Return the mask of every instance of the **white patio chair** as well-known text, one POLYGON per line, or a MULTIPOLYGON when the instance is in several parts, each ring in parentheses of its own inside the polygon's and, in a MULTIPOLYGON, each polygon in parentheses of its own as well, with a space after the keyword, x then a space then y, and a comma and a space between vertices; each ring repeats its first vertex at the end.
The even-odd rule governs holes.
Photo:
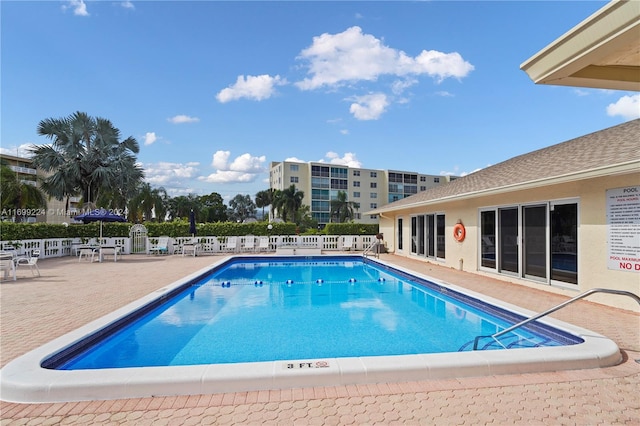
POLYGON ((245 236, 243 250, 246 251, 254 251, 255 249, 255 237, 253 236, 245 236))
POLYGON ((228 237, 226 243, 226 247, 227 251, 235 252, 237 249, 237 237, 233 236, 234 237, 228 237))
POLYGON ((258 251, 268 251, 269 249, 269 237, 260 237, 259 240, 258 251))
POLYGON ((34 267, 39 277, 40 275, 39 268, 37 264, 38 259, 40 255, 40 250, 33 250, 29 257, 18 258, 16 262, 16 268, 19 268, 21 266, 28 266, 35 277, 34 267))
POLYGON ((350 252, 353 248, 353 236, 345 236, 343 240, 342 249, 344 251, 349 250, 350 252))
POLYGON ((7 252, 0 252, 0 271, 4 271, 4 279, 8 279, 10 272, 13 276, 13 280, 16 281, 16 270, 13 253, 7 252))
POLYGON ((149 253, 162 254, 169 254, 169 237, 167 236, 160 236, 157 243, 149 248, 149 253))

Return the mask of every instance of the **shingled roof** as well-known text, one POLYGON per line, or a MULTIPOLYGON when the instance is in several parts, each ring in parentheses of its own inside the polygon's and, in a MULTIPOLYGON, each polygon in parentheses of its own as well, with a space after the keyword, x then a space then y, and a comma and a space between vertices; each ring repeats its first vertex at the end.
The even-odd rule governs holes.
POLYGON ((640 118, 542 149, 518 156, 455 180, 450 183, 438 186, 381 207, 368 213, 373 214, 381 213, 460 198, 476 197, 483 194, 505 192, 557 183, 573 181, 601 175, 620 173, 640 172, 640 118))

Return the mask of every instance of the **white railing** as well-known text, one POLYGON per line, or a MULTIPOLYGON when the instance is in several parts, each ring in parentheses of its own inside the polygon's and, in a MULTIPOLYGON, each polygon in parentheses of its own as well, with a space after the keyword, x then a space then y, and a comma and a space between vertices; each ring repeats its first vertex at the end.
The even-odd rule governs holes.
MULTIPOLYGON (((73 238, 32 239, 26 240, 0 241, 0 251, 16 250, 17 256, 27 256, 34 250, 40 250, 40 258, 51 258, 76 255, 77 247, 83 244, 108 245, 121 246, 123 254, 131 254, 131 239, 127 237, 111 237, 102 239, 96 238, 87 239, 73 238)), ((260 252, 259 245, 260 236, 237 236, 235 249, 228 246, 229 237, 203 236, 187 237, 170 238, 169 247, 169 253, 180 254, 185 243, 191 243, 195 239, 199 246, 198 253, 207 254, 252 252, 260 252), (253 245, 247 244, 251 238, 254 242, 253 245)), ((279 247, 293 247, 316 248, 326 252, 343 250, 344 236, 330 235, 270 235, 269 240, 268 251, 273 252, 279 247)), ((376 235, 354 235, 350 251, 363 251, 376 240, 376 235)), ((147 248, 152 246, 158 237, 148 237, 147 248)))

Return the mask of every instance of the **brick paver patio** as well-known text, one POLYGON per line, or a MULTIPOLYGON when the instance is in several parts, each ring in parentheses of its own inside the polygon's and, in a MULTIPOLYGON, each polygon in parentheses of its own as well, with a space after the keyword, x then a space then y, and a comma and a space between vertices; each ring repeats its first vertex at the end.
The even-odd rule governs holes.
MULTIPOLYGON (((402 383, 305 388, 281 390, 118 400, 33 404, 0 403, 1 425, 78 424, 130 424, 134 425, 197 424, 274 424, 379 425, 402 424, 615 424, 640 425, 640 315, 583 300, 555 313, 553 317, 600 333, 614 340, 623 351, 624 363, 609 368, 402 383)), ((220 259, 215 257, 147 256, 130 255, 117 262, 92 263, 80 262, 73 258, 49 259, 38 262, 43 276, 32 278, 28 269, 20 270, 17 281, 3 281, 0 287, 0 367, 20 355, 220 259)), ((386 260, 451 283, 536 311, 543 311, 563 301, 568 297, 546 292, 542 288, 529 288, 392 255, 382 255, 386 260)))

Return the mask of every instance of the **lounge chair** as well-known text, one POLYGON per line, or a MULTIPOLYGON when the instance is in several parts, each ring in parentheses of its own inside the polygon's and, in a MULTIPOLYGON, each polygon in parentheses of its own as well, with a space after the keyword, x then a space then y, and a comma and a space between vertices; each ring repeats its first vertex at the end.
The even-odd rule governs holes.
POLYGON ((182 248, 182 256, 184 257, 185 255, 189 254, 195 257, 200 249, 200 244, 197 239, 193 239, 193 240, 183 243, 182 248))
POLYGON ((235 252, 237 249, 237 237, 233 236, 234 237, 228 237, 226 243, 226 247, 227 251, 230 251, 235 252))
POLYGON ((0 252, 0 271, 4 271, 4 279, 8 279, 10 272, 13 276, 13 280, 16 281, 16 270, 13 253, 7 252, 0 252))
POLYGON ((149 253, 162 254, 169 254, 169 237, 167 236, 160 236, 157 243, 149 248, 149 253))
POLYGON ((258 250, 261 251, 268 251, 269 249, 269 237, 260 237, 259 240, 258 250))
POLYGON ((343 238, 342 249, 344 251, 349 250, 350 252, 353 248, 353 244, 354 242, 353 240, 353 236, 346 236, 343 238))
POLYGON ((34 267, 39 277, 40 273, 37 263, 38 259, 40 255, 40 250, 33 250, 29 257, 18 258, 16 261, 16 268, 19 268, 21 266, 28 266, 35 277, 34 267))
POLYGON ((255 237, 253 236, 246 236, 244 239, 244 243, 243 250, 246 251, 254 251, 255 249, 255 237))

